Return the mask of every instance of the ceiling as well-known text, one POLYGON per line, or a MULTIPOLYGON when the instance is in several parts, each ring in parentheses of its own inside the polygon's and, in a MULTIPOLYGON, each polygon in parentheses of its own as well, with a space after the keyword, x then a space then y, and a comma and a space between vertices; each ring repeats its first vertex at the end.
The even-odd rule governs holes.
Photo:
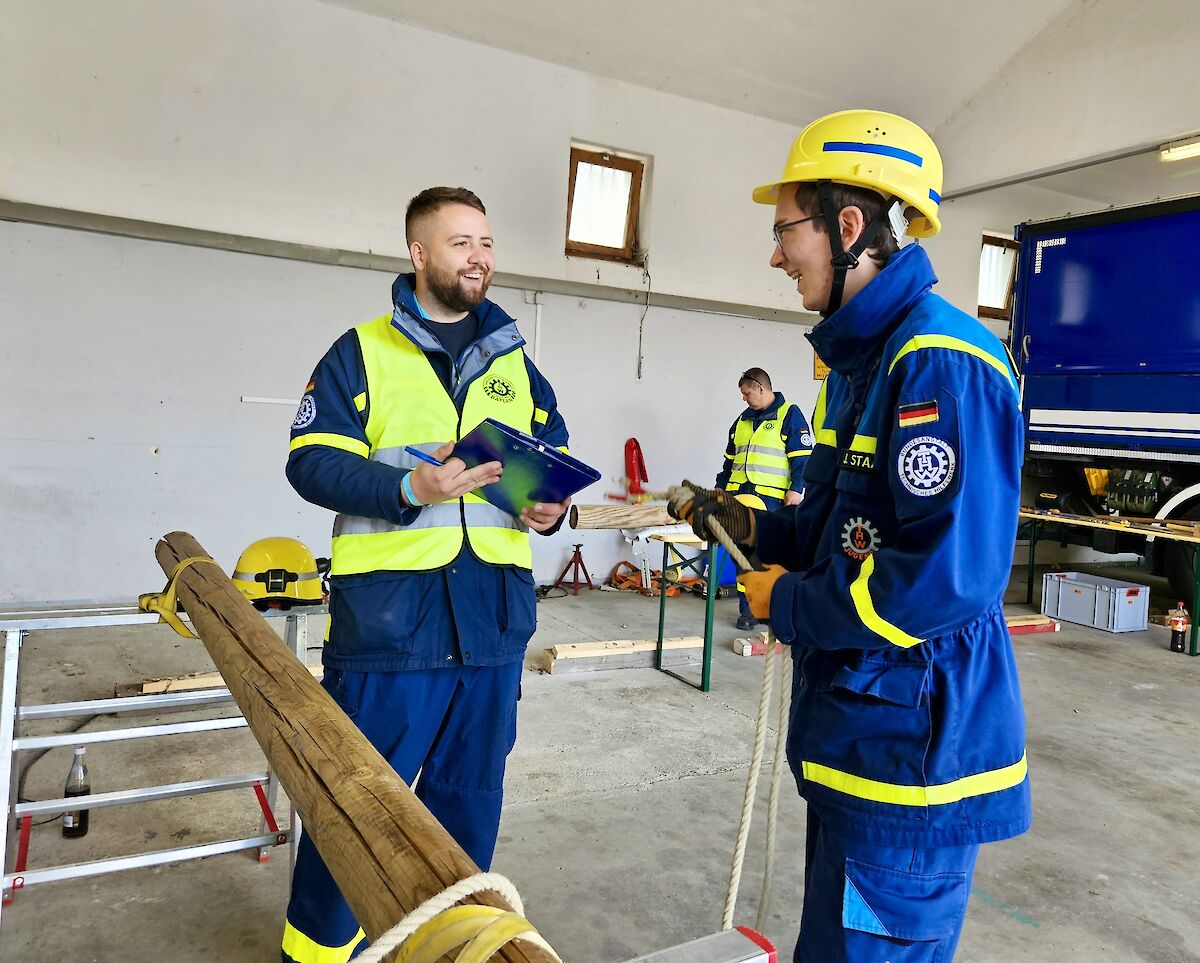
POLYGON ((556 0, 509 0, 493 5, 432 3, 427 0, 324 0, 333 4, 644 87, 663 91, 800 126, 816 116, 851 105, 871 106, 904 114, 932 131, 979 90, 1053 19, 1091 0, 1006 0, 984 4, 954 0, 862 0, 854 5, 813 0, 651 0, 608 0, 599 4, 556 0))

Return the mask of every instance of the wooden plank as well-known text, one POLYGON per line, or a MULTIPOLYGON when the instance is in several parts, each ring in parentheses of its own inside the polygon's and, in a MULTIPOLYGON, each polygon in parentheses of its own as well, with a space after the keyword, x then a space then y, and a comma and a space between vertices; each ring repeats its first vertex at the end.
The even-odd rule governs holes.
MULTIPOLYGON (((172 677, 146 678, 139 683, 119 684, 114 687, 115 695, 122 697, 133 695, 144 695, 171 692, 189 691, 223 687, 226 683, 219 672, 207 672, 186 674, 172 677)), ((322 665, 308 665, 308 671, 317 679, 322 678, 324 669, 322 665)))
POLYGON ((1006 616, 1006 624, 1011 628, 1015 626, 1037 625, 1050 623, 1055 621, 1047 616, 1038 614, 1023 616, 1006 616))
MULTIPOLYGON (((547 673, 557 675, 601 670, 635 668, 654 668, 655 652, 639 651, 599 655, 588 658, 581 658, 561 660, 552 658, 548 650, 544 653, 540 668, 547 673)), ((663 651, 663 665, 672 668, 691 665, 700 665, 702 657, 702 649, 688 649, 684 650, 663 651)))
POLYGON ((1163 522, 1153 524, 1137 522, 1117 517, 1108 517, 1104 518, 1081 516, 1054 511, 1022 507, 1019 511, 1019 517, 1075 527, 1084 527, 1123 532, 1172 541, 1200 544, 1200 536, 1185 533, 1169 527, 1163 522))
MULTIPOLYGON (((646 651, 655 651, 657 644, 656 640, 615 640, 611 641, 591 641, 556 645, 547 650, 557 659, 586 658, 604 654, 613 654, 646 651)), ((703 638, 696 636, 665 639, 663 643, 664 650, 695 648, 703 645, 703 638)))
MULTIPOLYGON (((480 870, 360 732, 215 563, 187 565, 177 576, 178 596, 280 782, 302 816, 306 833, 310 836, 367 936, 373 941, 427 899, 480 870)), ((212 559, 190 535, 176 531, 159 542, 154 552, 165 573, 174 574, 181 560, 212 559)), ((509 963, 551 963, 552 955, 525 941, 504 946, 493 956, 509 963)), ((512 909, 496 894, 482 893, 464 901, 512 909)))

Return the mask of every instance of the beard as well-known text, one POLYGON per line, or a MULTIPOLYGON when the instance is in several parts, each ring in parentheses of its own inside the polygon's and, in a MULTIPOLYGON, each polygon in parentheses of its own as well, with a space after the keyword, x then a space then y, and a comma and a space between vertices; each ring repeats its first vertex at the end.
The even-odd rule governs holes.
POLYGON ((468 287, 456 271, 443 271, 430 265, 426 271, 426 281, 431 293, 447 308, 453 311, 468 312, 477 307, 484 299, 492 277, 491 272, 485 271, 480 286, 476 289, 468 287))

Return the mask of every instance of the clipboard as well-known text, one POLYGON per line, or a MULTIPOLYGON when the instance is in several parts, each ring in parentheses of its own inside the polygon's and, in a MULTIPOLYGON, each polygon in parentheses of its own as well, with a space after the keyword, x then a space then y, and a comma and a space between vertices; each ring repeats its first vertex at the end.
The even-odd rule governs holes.
POLYGON ((500 481, 478 489, 473 493, 508 513, 518 517, 523 508, 539 503, 560 502, 601 479, 599 471, 532 436, 489 418, 482 422, 457 443, 450 457, 460 458, 469 469, 491 461, 500 461, 505 469, 500 481))

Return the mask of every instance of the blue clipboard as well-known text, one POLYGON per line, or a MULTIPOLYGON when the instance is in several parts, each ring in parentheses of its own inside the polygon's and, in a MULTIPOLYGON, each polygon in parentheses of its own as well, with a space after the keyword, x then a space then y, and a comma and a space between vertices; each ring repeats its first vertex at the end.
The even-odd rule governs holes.
POLYGON ((601 472, 534 437, 489 418, 482 422, 457 443, 450 457, 460 458, 469 469, 491 461, 499 461, 505 466, 501 481, 477 489, 474 493, 504 511, 516 516, 526 507, 539 503, 558 503, 601 479, 601 472))

